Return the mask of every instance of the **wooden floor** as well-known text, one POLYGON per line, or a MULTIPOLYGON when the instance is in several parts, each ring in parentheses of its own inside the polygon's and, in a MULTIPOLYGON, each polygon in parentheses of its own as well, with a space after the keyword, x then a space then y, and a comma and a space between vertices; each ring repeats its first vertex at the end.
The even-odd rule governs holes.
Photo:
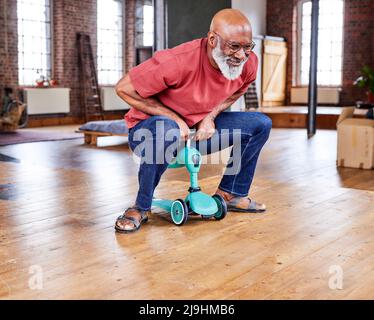
MULTIPOLYGON (((114 221, 124 208, 132 204, 137 189, 136 164, 123 138, 103 137, 99 148, 83 145, 83 140, 34 143, 0 147, 0 178, 0 298, 5 299, 82 299, 327 299, 374 299, 374 170, 337 169, 335 165, 336 149, 336 131, 321 130, 309 141, 305 129, 273 129, 269 141, 261 154, 250 194, 255 200, 267 203, 268 211, 264 214, 231 213, 222 221, 206 221, 193 217, 182 227, 173 226, 167 216, 152 215, 149 222, 136 234, 120 235, 115 233, 113 227, 114 221), (335 291, 333 278, 342 275, 343 288, 335 291)), ((183 169, 168 170, 155 194, 160 197, 176 198, 185 196, 188 177, 183 169)), ((200 180, 203 190, 209 193, 215 192, 224 165, 205 165, 202 169, 200 180)))

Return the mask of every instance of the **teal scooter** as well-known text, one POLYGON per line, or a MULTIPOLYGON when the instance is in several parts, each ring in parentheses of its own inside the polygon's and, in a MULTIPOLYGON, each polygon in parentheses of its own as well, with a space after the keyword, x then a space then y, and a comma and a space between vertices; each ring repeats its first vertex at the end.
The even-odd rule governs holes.
POLYGON ((225 200, 220 195, 216 194, 212 196, 202 192, 198 182, 198 175, 201 165, 201 155, 198 150, 190 146, 191 140, 193 133, 191 133, 184 147, 179 151, 177 155, 169 165, 168 168, 175 168, 186 167, 190 175, 190 186, 188 190, 189 192, 184 201, 181 199, 171 200, 154 198, 152 202, 152 206, 164 209, 169 213, 174 224, 178 226, 183 225, 187 221, 189 214, 200 215, 205 219, 214 218, 218 220, 225 218, 227 211, 227 206, 225 200))

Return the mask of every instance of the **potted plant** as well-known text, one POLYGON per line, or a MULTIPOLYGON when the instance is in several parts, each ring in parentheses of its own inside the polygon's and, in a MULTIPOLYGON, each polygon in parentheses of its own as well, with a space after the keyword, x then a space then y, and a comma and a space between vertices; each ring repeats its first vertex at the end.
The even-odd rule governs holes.
POLYGON ((354 85, 367 90, 367 102, 370 104, 374 104, 374 69, 373 69, 368 66, 364 66, 361 71, 361 75, 358 77, 354 83, 354 85))

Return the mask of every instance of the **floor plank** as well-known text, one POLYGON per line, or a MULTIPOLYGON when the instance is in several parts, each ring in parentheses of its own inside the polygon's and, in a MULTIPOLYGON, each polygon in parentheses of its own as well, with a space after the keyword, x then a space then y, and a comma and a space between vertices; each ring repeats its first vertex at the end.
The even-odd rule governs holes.
MULTIPOLYGON (((194 216, 182 227, 174 226, 166 214, 153 214, 139 232, 129 235, 117 235, 113 229, 114 220, 120 212, 132 203, 137 191, 137 164, 126 143, 126 138, 108 137, 99 139, 99 147, 83 145, 83 140, 32 143, 1 147, 0 180, 0 298, 5 299, 72 299, 178 299, 182 298, 201 299, 374 299, 374 237, 372 232, 374 225, 374 171, 344 168, 336 168, 336 130, 319 130, 313 138, 308 140, 305 129, 274 129, 260 157, 250 196, 268 205, 266 214, 251 214, 231 213, 222 221, 204 221, 194 216), (343 290, 329 289, 330 266, 340 266, 343 271, 343 290), (42 271, 43 289, 32 290, 29 285, 33 269, 42 271), (10 157, 18 161, 6 161, 10 157)), ((156 192, 157 197, 177 198, 185 196, 189 178, 183 168, 166 171, 156 192)), ((215 192, 225 165, 211 163, 219 157, 225 162, 229 153, 225 152, 205 158, 199 180, 204 191, 210 193, 215 192)), ((76 130, 75 126, 51 128, 47 130, 76 130)))

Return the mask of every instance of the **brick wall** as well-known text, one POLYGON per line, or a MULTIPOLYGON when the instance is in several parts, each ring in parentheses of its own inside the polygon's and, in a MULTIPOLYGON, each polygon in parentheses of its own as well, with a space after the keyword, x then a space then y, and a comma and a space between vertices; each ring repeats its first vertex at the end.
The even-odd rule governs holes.
POLYGON ((55 18, 53 30, 54 42, 53 40, 54 49, 54 75, 59 81, 61 86, 71 88, 70 96, 71 102, 71 111, 73 115, 79 116, 81 112, 80 104, 79 75, 77 63, 78 59, 76 43, 76 32, 83 32, 89 34, 91 38, 91 43, 95 53, 96 43, 96 1, 88 0, 65 0, 60 3, 55 1, 56 5, 53 6, 53 17, 55 18))
POLYGON ((364 64, 374 67, 374 39, 373 35, 374 31, 374 0, 345 0, 345 15, 344 19, 345 27, 344 59, 343 64, 343 83, 342 102, 346 105, 352 104, 357 100, 364 99, 364 92, 351 84, 359 75, 360 70, 364 64))
MULTIPOLYGON (((18 80, 18 64, 17 41, 17 12, 16 1, 0 1, 0 97, 3 97, 3 90, 6 85, 12 87, 16 85, 18 80), (4 15, 5 11, 7 15, 4 15)), ((0 103, 2 103, 1 99, 0 103)))
MULTIPOLYGON (((71 108, 71 115, 76 116, 81 116, 79 81, 79 76, 77 63, 76 32, 82 32, 90 34, 94 52, 96 52, 97 26, 96 22, 97 16, 96 12, 97 4, 96 0, 55 0, 53 3, 53 59, 52 76, 59 81, 61 86, 71 88, 70 102, 71 108)), ((16 1, 12 0, 1 1, 0 2, 0 83, 1 97, 4 85, 16 87, 18 82, 17 35, 17 22, 16 1), (8 39, 8 52, 9 62, 6 67, 6 39, 8 39), (8 38, 5 37, 5 21, 7 20, 8 38), (7 6, 7 17, 4 16, 4 6, 5 2, 7 6)), ((125 54, 124 65, 125 71, 132 67, 135 62, 134 37, 135 11, 135 0, 125 0, 125 14, 124 28, 126 42, 125 43, 125 54)))
MULTIPOLYGON (((358 76, 361 68, 364 64, 374 66, 374 0, 345 0, 344 35, 344 40, 343 77, 343 81, 341 99, 342 105, 352 105, 357 100, 364 99, 364 92, 352 86, 354 81, 358 76)), ((296 69, 294 55, 295 57, 296 41, 297 37, 295 33, 296 14, 295 10, 298 0, 267 0, 267 35, 286 37, 287 38, 289 51, 287 62, 287 70, 286 103, 290 104, 290 92, 293 82, 292 80, 296 69)))
POLYGON ((136 0, 126 0, 125 7, 126 7, 125 16, 125 45, 125 70, 130 70, 134 66, 136 62, 135 41, 135 8, 136 8, 135 4, 136 0))

